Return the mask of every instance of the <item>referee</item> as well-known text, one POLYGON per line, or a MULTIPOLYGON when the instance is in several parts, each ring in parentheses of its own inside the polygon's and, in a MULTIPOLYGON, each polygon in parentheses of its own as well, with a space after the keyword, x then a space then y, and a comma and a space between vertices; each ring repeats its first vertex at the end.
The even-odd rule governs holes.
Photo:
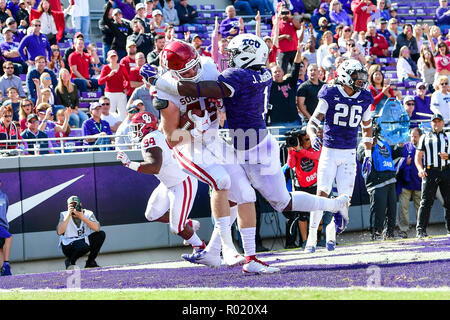
POLYGON ((438 186, 443 196, 444 200, 445 215, 447 232, 450 234, 450 162, 449 158, 450 148, 450 133, 443 133, 444 124, 444 120, 441 114, 434 114, 431 119, 431 124, 432 132, 421 135, 415 157, 415 164, 418 170, 418 174, 422 179, 422 185, 421 200, 416 228, 417 234, 417 238, 422 238, 427 237, 426 230, 429 220, 431 208, 433 204, 438 186))

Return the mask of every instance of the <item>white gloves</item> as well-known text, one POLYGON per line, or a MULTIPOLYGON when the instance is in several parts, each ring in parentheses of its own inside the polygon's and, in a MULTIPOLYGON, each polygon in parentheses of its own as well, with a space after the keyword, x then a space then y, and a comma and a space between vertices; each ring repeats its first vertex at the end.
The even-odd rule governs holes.
POLYGON ((131 162, 126 153, 122 151, 119 151, 117 155, 117 160, 121 161, 124 166, 129 167, 129 166, 131 162))
POLYGON ((201 137, 204 132, 211 126, 211 122, 210 120, 208 111, 205 110, 204 116, 200 117, 194 114, 194 116, 189 110, 188 116, 190 120, 194 123, 194 127, 190 132, 194 139, 201 137))

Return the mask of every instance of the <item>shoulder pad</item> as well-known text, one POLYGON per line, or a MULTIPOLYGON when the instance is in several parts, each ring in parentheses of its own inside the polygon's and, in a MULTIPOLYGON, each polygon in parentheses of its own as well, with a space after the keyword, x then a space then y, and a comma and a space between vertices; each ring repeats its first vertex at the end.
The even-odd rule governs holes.
POLYGON ((168 100, 160 99, 156 97, 154 97, 153 100, 153 106, 154 106, 156 110, 160 110, 164 109, 168 107, 168 100))

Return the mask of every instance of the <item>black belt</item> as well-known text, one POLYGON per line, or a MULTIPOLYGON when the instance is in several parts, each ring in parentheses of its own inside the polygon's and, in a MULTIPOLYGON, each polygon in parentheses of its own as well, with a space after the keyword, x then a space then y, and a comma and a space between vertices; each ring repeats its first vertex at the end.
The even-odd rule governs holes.
POLYGON ((426 169, 430 170, 434 170, 443 171, 447 169, 450 169, 450 165, 446 165, 446 166, 437 167, 427 166, 426 169))

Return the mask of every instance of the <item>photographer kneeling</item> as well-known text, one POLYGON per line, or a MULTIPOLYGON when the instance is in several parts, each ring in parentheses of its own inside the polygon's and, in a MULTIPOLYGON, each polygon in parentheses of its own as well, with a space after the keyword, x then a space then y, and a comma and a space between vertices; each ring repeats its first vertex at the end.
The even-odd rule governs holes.
POLYGON ((82 208, 82 204, 78 196, 70 196, 67 201, 68 210, 60 213, 60 219, 57 228, 57 232, 60 237, 60 243, 63 253, 67 258, 65 261, 66 269, 72 269, 76 264, 76 260, 89 252, 88 258, 86 262, 85 268, 90 268, 99 267, 95 260, 102 246, 106 236, 105 232, 100 230, 100 224, 92 211, 82 208))
MULTIPOLYGON (((303 191, 315 195, 317 190, 317 171, 318 163, 321 151, 315 151, 313 150, 309 136, 306 132, 306 128, 302 128, 301 130, 292 130, 285 133, 286 137, 286 146, 288 149, 288 153, 287 164, 291 169, 295 168, 294 186, 296 191, 303 191)), ((295 234, 291 235, 292 224, 299 220, 298 224, 300 232, 302 247, 306 244, 308 228, 307 220, 310 212, 290 212, 285 214, 286 218, 288 219, 286 227, 286 248, 291 248, 296 247, 295 242, 295 234)))

